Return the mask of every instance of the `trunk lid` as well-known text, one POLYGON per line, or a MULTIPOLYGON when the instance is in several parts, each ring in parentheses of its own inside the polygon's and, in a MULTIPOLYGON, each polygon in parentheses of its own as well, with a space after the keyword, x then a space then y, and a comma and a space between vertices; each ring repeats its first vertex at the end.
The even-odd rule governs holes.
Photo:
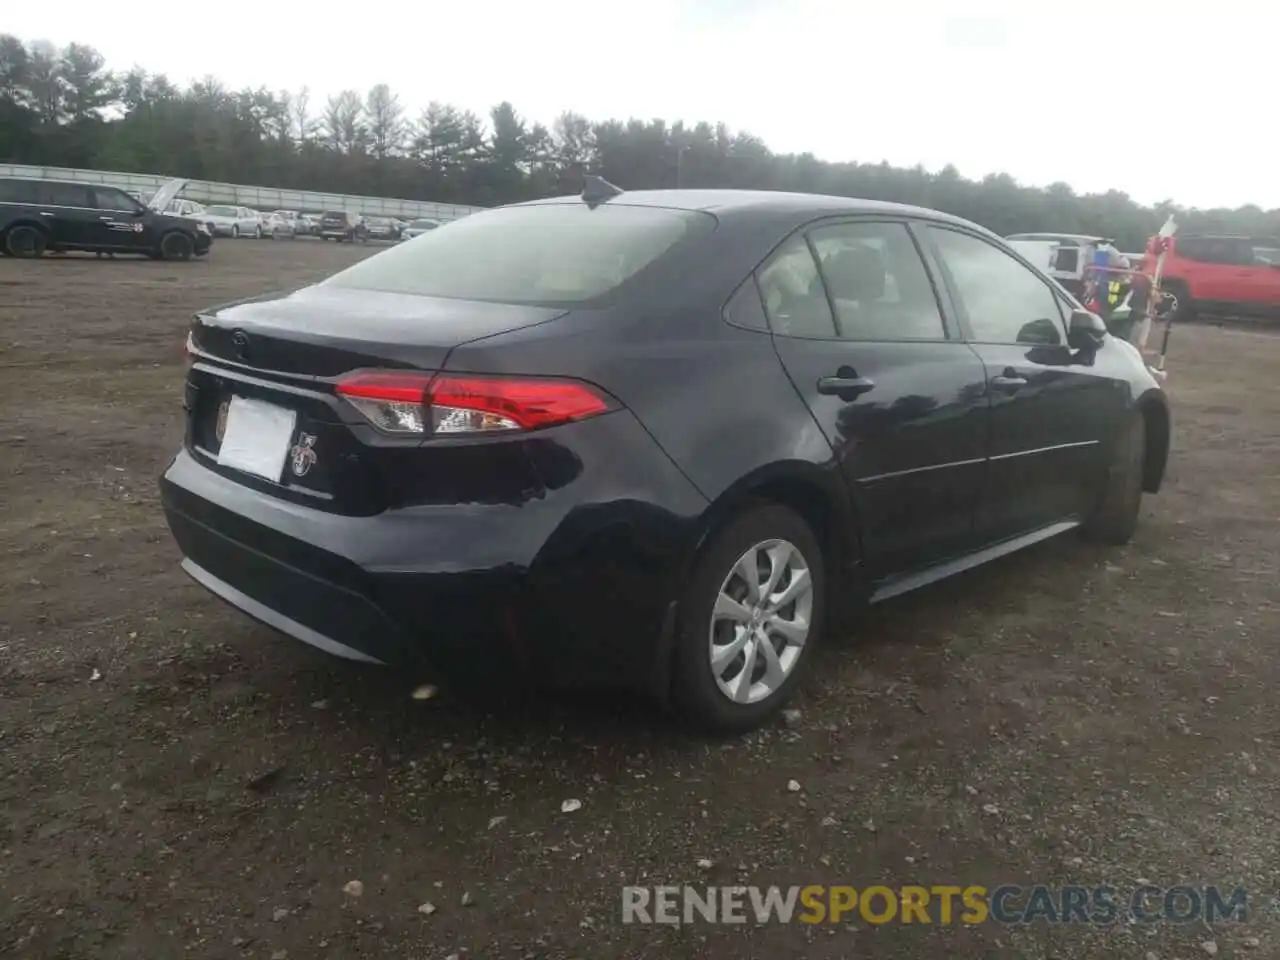
POLYGON ((364 366, 384 366, 437 370, 454 346, 556 319, 568 311, 557 308, 455 300, 316 285, 293 293, 270 295, 233 303, 197 316, 191 331, 197 350, 224 362, 270 373, 327 379, 364 366))
MULTIPOLYGON (((197 317, 191 327, 193 362, 186 385, 187 448, 208 467, 261 491, 321 509, 350 514, 371 514, 408 499, 431 502, 441 490, 456 496, 454 469, 423 469, 419 439, 386 436, 375 429, 334 390, 334 381, 344 373, 361 368, 440 370, 456 345, 556 319, 564 309, 452 300, 314 286, 297 292, 238 301, 197 317), (259 476, 224 461, 222 446, 228 432, 239 435, 235 421, 248 402, 293 425, 268 442, 284 463, 278 475, 259 476)), ((518 444, 498 444, 488 459, 501 468, 494 475, 502 481, 493 492, 498 496, 511 485, 527 486, 526 467, 518 444)), ((469 456, 454 449, 433 453, 433 457, 469 456)))

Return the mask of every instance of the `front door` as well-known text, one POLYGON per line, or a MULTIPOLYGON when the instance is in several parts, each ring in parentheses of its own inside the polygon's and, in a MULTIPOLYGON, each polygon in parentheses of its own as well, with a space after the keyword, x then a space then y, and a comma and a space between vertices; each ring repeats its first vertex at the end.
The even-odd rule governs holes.
POLYGON ((54 245, 58 247, 69 248, 91 247, 96 243, 98 213, 93 207, 89 187, 83 184, 48 181, 40 184, 38 191, 38 212, 48 228, 54 245))
POLYGON ((98 215, 97 220, 100 244, 105 248, 131 252, 140 252, 151 248, 155 241, 145 213, 145 208, 122 190, 106 187, 94 187, 93 200, 98 215))
POLYGON ((857 507, 864 562, 872 578, 908 571, 963 551, 970 543, 973 515, 980 497, 987 429, 984 367, 975 353, 944 323, 935 292, 908 227, 903 221, 854 219, 820 224, 792 236, 756 274, 780 359, 831 446, 857 507))
POLYGON ((991 406, 989 458, 985 489, 976 527, 988 541, 1005 539, 1085 515, 1098 498, 1109 459, 1110 441, 1127 402, 1126 383, 1120 375, 1122 345, 1113 341, 1096 354, 1084 354, 1068 348, 1063 298, 1041 275, 989 240, 957 228, 932 225, 926 229, 937 264, 970 343, 984 363, 991 406))

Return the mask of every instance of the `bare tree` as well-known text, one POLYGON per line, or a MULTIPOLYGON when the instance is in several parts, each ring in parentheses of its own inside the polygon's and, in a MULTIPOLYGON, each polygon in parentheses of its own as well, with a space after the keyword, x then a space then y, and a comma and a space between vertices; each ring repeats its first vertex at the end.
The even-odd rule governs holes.
POLYGON ((372 153, 380 159, 399 152, 403 149, 406 132, 406 126, 403 119, 404 110, 397 97, 386 83, 375 85, 369 92, 365 106, 369 140, 372 153))
POLYGON ((300 145, 309 141, 316 135, 316 122, 310 113, 310 96, 308 86, 303 86, 297 93, 292 96, 291 108, 292 122, 292 135, 296 142, 300 145))
POLYGON ((33 41, 29 46, 26 77, 31 107, 40 121, 46 124, 58 123, 63 117, 64 98, 59 67, 59 55, 55 46, 49 41, 33 41))
POLYGON ((368 133, 365 119, 363 102, 357 91, 345 90, 329 98, 324 112, 323 125, 327 142, 335 151, 345 153, 363 152, 367 142, 368 133))

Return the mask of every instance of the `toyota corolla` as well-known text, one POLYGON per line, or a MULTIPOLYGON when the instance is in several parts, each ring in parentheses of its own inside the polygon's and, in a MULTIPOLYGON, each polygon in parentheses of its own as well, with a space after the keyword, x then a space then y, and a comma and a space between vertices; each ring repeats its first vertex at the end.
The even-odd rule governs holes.
POLYGON ((791 697, 836 602, 877 602, 1071 529, 1116 544, 1134 535, 1142 495, 1161 488, 1171 429, 1166 395, 1137 352, 989 230, 931 210, 844 198, 741 191, 623 191, 591 178, 584 194, 498 208, 448 223, 300 290, 245 300, 200 313, 189 327, 185 441, 161 480, 163 504, 189 576, 251 617, 334 655, 397 666, 423 679, 628 687, 669 699, 700 725, 729 733, 757 726, 791 697))

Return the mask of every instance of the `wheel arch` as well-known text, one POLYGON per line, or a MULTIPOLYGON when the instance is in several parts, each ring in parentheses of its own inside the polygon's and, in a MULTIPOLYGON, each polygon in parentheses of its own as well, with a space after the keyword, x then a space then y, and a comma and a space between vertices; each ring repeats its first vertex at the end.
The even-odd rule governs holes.
POLYGON ((164 246, 167 238, 174 235, 184 236, 191 246, 190 257, 196 256, 197 240, 196 233, 179 226, 173 226, 167 228, 157 237, 154 250, 157 256, 165 259, 164 246))
POLYGON ((16 218, 0 227, 0 242, 16 227, 30 227, 36 229, 46 238, 46 242, 51 241, 51 233, 46 224, 34 218, 24 216, 16 218))
POLYGON ((724 490, 703 513, 693 545, 686 559, 682 573, 686 574, 699 557, 713 533, 752 503, 767 502, 780 504, 793 510, 808 523, 823 552, 824 564, 830 575, 848 571, 861 560, 861 528, 856 508, 836 465, 824 466, 805 461, 792 460, 772 463, 752 471, 724 490))

